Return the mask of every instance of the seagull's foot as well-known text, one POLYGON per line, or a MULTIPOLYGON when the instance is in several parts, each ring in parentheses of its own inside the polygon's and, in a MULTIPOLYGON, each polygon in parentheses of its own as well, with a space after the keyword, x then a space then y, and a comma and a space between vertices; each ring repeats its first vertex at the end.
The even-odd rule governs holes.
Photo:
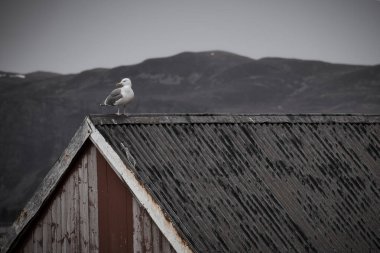
POLYGON ((128 118, 129 115, 126 111, 126 107, 124 107, 123 111, 123 115, 127 116, 128 118))

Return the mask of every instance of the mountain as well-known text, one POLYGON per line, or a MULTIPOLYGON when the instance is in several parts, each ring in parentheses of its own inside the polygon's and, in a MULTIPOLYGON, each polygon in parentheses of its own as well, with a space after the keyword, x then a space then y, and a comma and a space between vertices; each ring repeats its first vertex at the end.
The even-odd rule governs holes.
POLYGON ((92 114, 115 113, 117 108, 100 107, 99 105, 113 88, 115 83, 124 77, 131 77, 136 97, 127 110, 132 113, 184 112, 233 113, 357 113, 376 114, 380 113, 380 65, 372 66, 358 66, 292 59, 266 58, 257 60, 221 51, 195 53, 187 52, 164 58, 150 59, 136 65, 122 66, 111 69, 94 69, 75 74, 66 75, 44 72, 36 72, 24 75, 24 78, 15 78, 0 72, 0 113, 2 122, 0 128, 0 223, 8 223, 14 220, 17 213, 24 205, 65 147, 86 115, 92 114))

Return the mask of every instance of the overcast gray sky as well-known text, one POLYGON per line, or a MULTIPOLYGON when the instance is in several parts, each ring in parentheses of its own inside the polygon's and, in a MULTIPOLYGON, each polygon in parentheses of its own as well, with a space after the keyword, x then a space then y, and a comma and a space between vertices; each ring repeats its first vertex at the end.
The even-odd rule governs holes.
POLYGON ((254 58, 270 56, 323 60, 332 62, 371 65, 380 63, 380 0, 195 0, 107 0, 0 0, 0 70, 19 72, 24 73, 39 70, 43 70, 64 73, 73 73, 96 67, 111 67, 138 63, 147 58, 168 56, 184 51, 224 50, 254 58))

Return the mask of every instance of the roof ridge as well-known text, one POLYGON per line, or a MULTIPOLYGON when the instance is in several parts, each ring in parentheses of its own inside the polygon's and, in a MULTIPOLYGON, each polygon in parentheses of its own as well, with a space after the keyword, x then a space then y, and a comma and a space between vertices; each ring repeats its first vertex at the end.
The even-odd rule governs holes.
POLYGON ((348 114, 179 114, 164 114, 147 113, 143 114, 119 115, 112 114, 100 115, 90 115, 89 117, 94 125, 102 125, 133 124, 194 124, 211 123, 213 124, 222 123, 226 124, 231 123, 252 123, 256 124, 267 123, 277 124, 292 123, 334 124, 337 123, 362 123, 366 124, 371 123, 380 123, 380 115, 348 114))

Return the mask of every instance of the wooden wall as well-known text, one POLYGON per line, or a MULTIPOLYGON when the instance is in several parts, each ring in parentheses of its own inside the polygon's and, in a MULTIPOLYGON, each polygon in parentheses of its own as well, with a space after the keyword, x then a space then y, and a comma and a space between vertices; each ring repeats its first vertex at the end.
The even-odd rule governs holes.
POLYGON ((174 253, 176 252, 172 247, 166 238, 161 232, 157 226, 150 217, 146 210, 141 206, 135 198, 133 200, 133 206, 134 232, 133 236, 134 248, 136 253, 174 253))
POLYGON ((59 253, 72 252, 98 252, 98 203, 96 157, 96 151, 95 147, 89 145, 85 145, 85 149, 75 160, 64 179, 54 194, 52 199, 40 212, 40 214, 27 230, 14 252, 30 253, 32 252, 36 253, 55 252, 59 253))
POLYGON ((133 196, 130 190, 119 178, 103 157, 92 144, 87 143, 69 168, 51 198, 39 212, 35 219, 18 241, 18 245, 10 252, 25 253, 42 253, 55 252, 59 253, 76 252, 82 252, 105 253, 109 252, 144 253, 174 253, 175 251, 145 210, 133 196))

